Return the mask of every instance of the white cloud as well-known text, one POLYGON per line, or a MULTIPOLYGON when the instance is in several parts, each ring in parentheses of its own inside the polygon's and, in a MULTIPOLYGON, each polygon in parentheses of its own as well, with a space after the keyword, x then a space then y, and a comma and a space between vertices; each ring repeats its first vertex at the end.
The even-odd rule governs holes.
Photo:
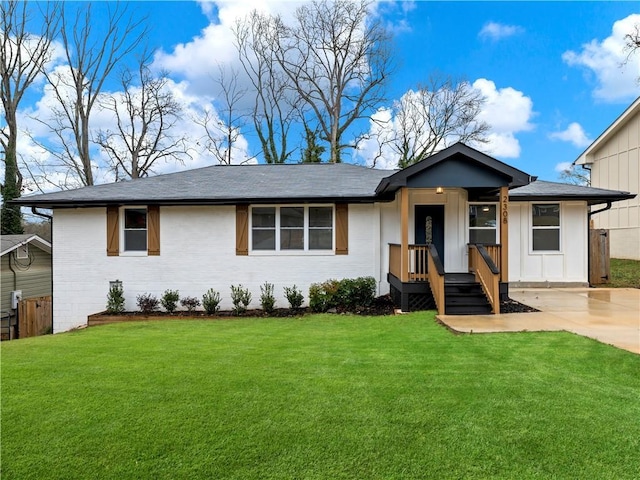
POLYGON ((576 122, 572 122, 564 131, 552 132, 549 136, 549 138, 568 142, 572 143, 575 147, 585 147, 591 144, 592 140, 588 138, 584 130, 580 124, 576 122))
POLYGON ((481 38, 495 41, 512 36, 522 33, 525 31, 523 27, 515 25, 508 25, 490 21, 484 24, 478 35, 481 38))
POLYGON ((225 0, 212 2, 203 1, 199 2, 204 13, 211 23, 189 42, 176 45, 171 52, 157 51, 154 58, 154 66, 169 71, 176 76, 189 80, 190 86, 193 92, 199 95, 215 95, 217 89, 214 79, 217 75, 220 66, 230 67, 238 72, 242 72, 242 67, 239 61, 234 41, 233 29, 237 20, 246 17, 253 9, 266 14, 280 14, 286 22, 291 17, 297 6, 303 3, 302 1, 267 1, 257 2, 250 0, 225 0))
POLYGON ((554 168, 556 172, 560 173, 571 172, 573 168, 573 164, 570 162, 561 162, 557 164, 556 164, 555 168, 554 168))
MULTIPOLYGON (((516 158, 520 156, 520 144, 516 137, 517 133, 531 130, 535 127, 530 122, 534 114, 532 100, 521 92, 510 87, 498 89, 493 81, 485 79, 478 79, 471 85, 485 97, 485 103, 478 119, 487 123, 490 127, 487 137, 488 143, 479 145, 469 145, 499 158, 516 158)), ((394 138, 396 132, 400 130, 400 123, 390 108, 381 108, 371 117, 368 137, 358 145, 355 157, 364 161, 367 165, 385 169, 397 168, 399 155, 387 142, 394 138)), ((407 97, 415 95, 414 91, 408 90, 399 101, 401 102, 407 97)))
POLYGON ((530 121, 533 115, 533 101, 522 92, 510 87, 498 89, 493 81, 481 78, 473 82, 473 87, 479 90, 485 98, 486 102, 478 118, 490 124, 489 145, 483 148, 489 153, 504 158, 517 158, 520 154, 520 145, 514 134, 519 132, 528 131, 534 128, 530 121))
POLYGON ((625 35, 633 32, 636 25, 640 24, 640 14, 633 14, 614 23, 610 36, 601 41, 595 39, 586 44, 582 45, 582 50, 578 52, 569 50, 562 55, 562 59, 570 66, 581 66, 592 72, 596 76, 597 85, 593 92, 594 97, 611 102, 628 100, 637 97, 640 93, 638 82, 640 75, 640 51, 626 59, 629 53, 626 49, 625 35))

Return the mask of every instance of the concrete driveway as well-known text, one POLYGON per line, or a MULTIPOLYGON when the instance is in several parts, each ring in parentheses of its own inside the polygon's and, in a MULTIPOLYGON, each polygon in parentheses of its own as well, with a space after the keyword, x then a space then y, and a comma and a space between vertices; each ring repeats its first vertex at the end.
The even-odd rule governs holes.
POLYGON ((459 316, 453 315, 439 315, 437 318, 456 331, 467 333, 516 332, 523 331, 568 331, 594 339, 640 355, 640 289, 629 289, 549 288, 547 289, 510 289, 509 295, 512 299, 541 311, 532 313, 511 313, 496 315, 459 316))

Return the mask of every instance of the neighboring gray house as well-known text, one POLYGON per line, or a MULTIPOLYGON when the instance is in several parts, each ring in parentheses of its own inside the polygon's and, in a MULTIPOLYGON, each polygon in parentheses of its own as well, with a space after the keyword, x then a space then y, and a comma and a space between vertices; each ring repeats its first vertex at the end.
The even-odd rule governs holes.
MULTIPOLYGON (((590 171, 591 186, 606 189, 622 190, 637 194, 640 190, 640 96, 573 162, 578 165, 590 171)), ((609 205, 609 209, 595 216, 593 228, 608 229, 610 233, 610 257, 640 260, 640 195, 609 205)))
POLYGON ((48 296, 52 294, 52 267, 51 244, 37 235, 29 234, 20 234, 18 235, 2 235, 0 244, 1 264, 0 308, 1 312, 3 334, 5 334, 11 317, 15 321, 15 297, 22 299, 34 297, 48 296), (20 292, 16 296, 15 292, 20 292))

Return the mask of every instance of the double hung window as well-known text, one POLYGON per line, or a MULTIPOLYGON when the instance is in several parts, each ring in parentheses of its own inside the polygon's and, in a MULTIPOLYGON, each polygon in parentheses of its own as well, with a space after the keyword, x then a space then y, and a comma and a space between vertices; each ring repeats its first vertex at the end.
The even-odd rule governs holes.
POLYGON ((267 207, 257 206, 251 208, 251 243, 253 251, 300 251, 333 250, 333 243, 334 215, 332 206, 271 206, 267 207))
POLYGON ((560 204, 532 204, 532 251, 560 251, 560 204))
POLYGON ((146 208, 124 208, 124 251, 147 251, 147 212, 146 208))
POLYGON ((497 241, 497 208, 496 204, 473 204, 469 206, 469 243, 476 244, 495 244, 497 241))

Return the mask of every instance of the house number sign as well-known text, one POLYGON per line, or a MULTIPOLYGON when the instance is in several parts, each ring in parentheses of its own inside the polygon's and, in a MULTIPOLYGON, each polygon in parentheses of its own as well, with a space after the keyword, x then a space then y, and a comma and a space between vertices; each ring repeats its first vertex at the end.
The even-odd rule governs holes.
POLYGON ((508 224, 508 194, 502 194, 501 197, 501 211, 502 223, 504 224, 508 224))

